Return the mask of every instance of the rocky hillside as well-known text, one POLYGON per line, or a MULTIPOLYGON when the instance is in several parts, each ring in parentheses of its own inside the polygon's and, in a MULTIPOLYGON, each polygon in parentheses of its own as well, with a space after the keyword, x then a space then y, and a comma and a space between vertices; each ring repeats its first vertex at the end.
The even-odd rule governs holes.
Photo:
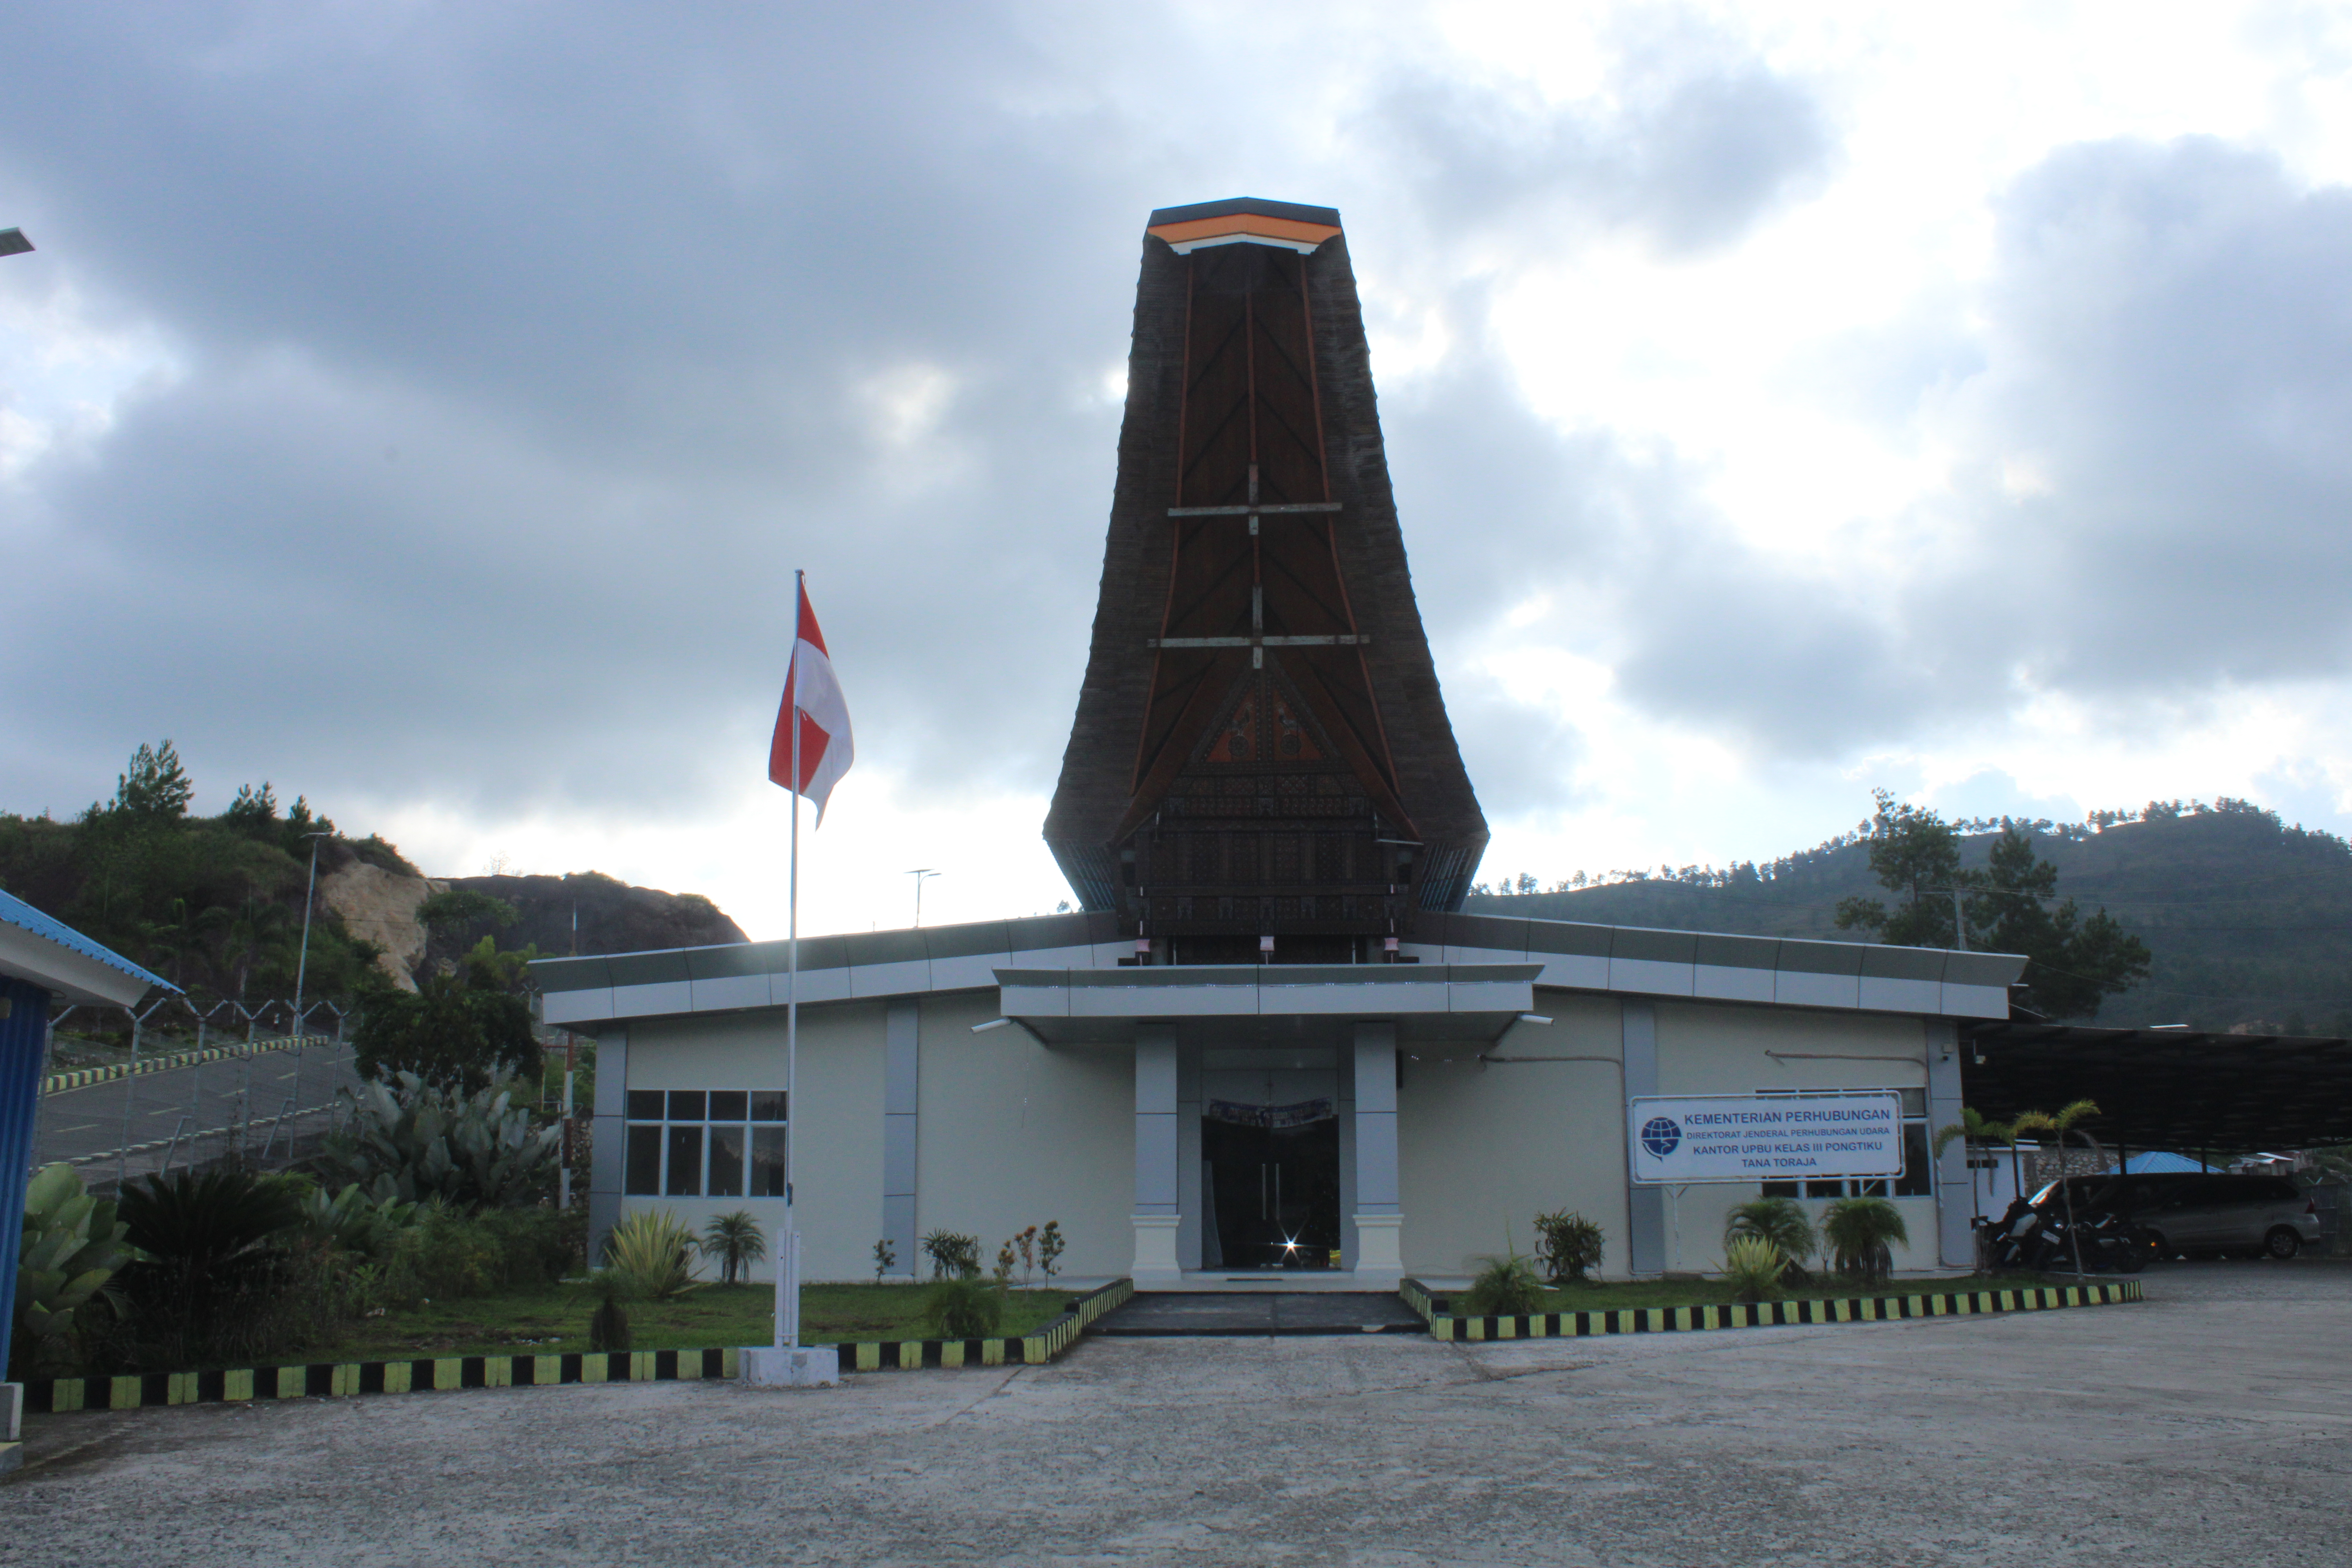
MULTIPOLYGON (((514 923, 496 930, 500 948, 535 946, 543 955, 597 954, 747 942, 746 934, 706 897, 635 887, 592 871, 558 876, 489 876, 453 879, 435 885, 480 893, 512 905, 520 916, 514 923)), ((490 921, 479 921, 436 931, 425 955, 428 964, 449 961, 494 928, 490 921)))

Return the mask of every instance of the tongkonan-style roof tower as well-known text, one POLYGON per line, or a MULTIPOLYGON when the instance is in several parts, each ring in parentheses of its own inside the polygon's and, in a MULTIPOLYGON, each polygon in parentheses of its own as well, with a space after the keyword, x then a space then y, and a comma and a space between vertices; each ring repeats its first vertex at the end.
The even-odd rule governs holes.
POLYGON ((1153 212, 1144 241, 1118 472, 1089 662, 1045 837, 1087 910, 1117 912, 1161 962, 1244 962, 1261 955, 1320 962, 1370 958, 1409 931, 1416 910, 1458 910, 1488 837, 1448 721, 1413 594, 1384 457, 1360 302, 1336 210, 1244 198, 1153 212))

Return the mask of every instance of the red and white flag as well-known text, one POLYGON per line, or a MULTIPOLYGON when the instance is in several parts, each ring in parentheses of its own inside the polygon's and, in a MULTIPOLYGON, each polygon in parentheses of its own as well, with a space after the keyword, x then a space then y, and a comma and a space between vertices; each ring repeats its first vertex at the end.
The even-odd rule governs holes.
POLYGON ((769 774, 772 782, 817 803, 819 825, 833 787, 848 770, 854 758, 850 719, 820 630, 804 588, 801 588, 798 610, 799 636, 772 742, 769 774), (793 780, 793 720, 798 715, 800 777, 793 780))

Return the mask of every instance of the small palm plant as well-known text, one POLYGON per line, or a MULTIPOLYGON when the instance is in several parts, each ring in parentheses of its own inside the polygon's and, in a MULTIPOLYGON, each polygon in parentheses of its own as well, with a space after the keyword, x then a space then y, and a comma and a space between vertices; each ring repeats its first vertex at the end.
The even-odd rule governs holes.
POLYGON ((1803 1265, 1818 1246, 1814 1227, 1802 1208, 1793 1200, 1782 1197, 1756 1198, 1735 1206, 1727 1217, 1723 1237, 1727 1247, 1743 1238, 1771 1243, 1782 1258, 1783 1272, 1792 1283, 1801 1283, 1808 1277, 1803 1265))
POLYGON ((1784 1270, 1790 1261, 1770 1239, 1759 1235, 1741 1235, 1727 1240, 1722 1277, 1732 1290, 1734 1301, 1750 1303, 1779 1298, 1784 1270))
POLYGON ((993 1335, 1001 1321, 1004 1297, 1001 1290, 974 1273, 940 1278, 926 1291, 925 1320, 933 1336, 943 1339, 971 1339, 993 1335))
POLYGON ((1907 1228, 1899 1209, 1884 1198, 1861 1197, 1843 1199, 1829 1205, 1822 1215, 1822 1235, 1840 1273, 1865 1283, 1883 1283, 1893 1273, 1892 1245, 1908 1245, 1907 1228))
POLYGON ((1605 1256, 1605 1236, 1601 1226, 1575 1211, 1538 1213, 1534 1223, 1538 1235, 1537 1256, 1553 1285, 1584 1282, 1589 1269, 1599 1267, 1605 1256))
POLYGON ((748 1279, 751 1266, 766 1258, 766 1243, 756 1221, 748 1212, 739 1210, 713 1216, 708 1223, 699 1248, 702 1256, 720 1261, 723 1285, 736 1283, 739 1274, 748 1279))

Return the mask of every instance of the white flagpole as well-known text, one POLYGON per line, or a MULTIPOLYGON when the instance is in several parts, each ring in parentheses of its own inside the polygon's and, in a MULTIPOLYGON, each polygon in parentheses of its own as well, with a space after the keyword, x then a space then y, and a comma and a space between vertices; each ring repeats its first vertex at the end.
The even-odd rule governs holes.
POLYGON ((800 1108, 796 1093, 797 1012, 797 875, 799 808, 803 784, 797 658, 802 640, 801 606, 804 603, 803 573, 796 569, 793 650, 790 663, 788 720, 791 725, 791 785, 787 793, 792 816, 788 881, 788 942, 785 1202, 782 1233, 777 1239, 776 1345, 798 1350, 800 1343, 800 1258, 795 1215, 794 1167, 800 1108))

